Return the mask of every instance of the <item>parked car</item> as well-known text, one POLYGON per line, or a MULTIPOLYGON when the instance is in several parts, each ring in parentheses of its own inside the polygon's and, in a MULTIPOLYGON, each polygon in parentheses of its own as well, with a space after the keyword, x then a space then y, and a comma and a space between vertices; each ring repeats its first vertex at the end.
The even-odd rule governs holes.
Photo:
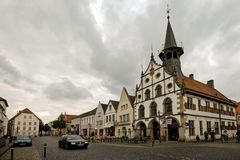
POLYGON ((58 142, 58 146, 61 148, 69 149, 72 148, 85 148, 85 150, 88 146, 88 141, 82 138, 81 136, 77 135, 66 135, 62 136, 58 142))
POLYGON ((31 137, 27 136, 19 136, 15 138, 13 142, 13 146, 15 147, 16 146, 32 146, 32 141, 31 137))

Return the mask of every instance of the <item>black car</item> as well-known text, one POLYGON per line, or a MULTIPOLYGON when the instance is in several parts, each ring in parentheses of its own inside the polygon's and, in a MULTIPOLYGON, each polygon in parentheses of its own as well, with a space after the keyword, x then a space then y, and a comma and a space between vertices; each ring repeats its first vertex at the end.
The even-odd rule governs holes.
POLYGON ((58 142, 58 146, 61 148, 69 149, 72 148, 85 148, 85 150, 88 146, 88 141, 82 138, 81 136, 77 135, 66 135, 62 136, 58 142))
POLYGON ((20 136, 16 137, 16 138, 13 143, 14 148, 16 146, 32 146, 32 141, 31 137, 27 136, 20 136))

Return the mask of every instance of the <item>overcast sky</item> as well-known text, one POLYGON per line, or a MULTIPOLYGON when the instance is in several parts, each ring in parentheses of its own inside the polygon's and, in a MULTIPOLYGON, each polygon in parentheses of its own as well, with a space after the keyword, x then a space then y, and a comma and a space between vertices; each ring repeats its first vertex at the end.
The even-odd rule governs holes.
POLYGON ((10 119, 19 111, 26 107, 31 110, 45 122, 56 119, 61 112, 71 114, 80 114, 96 107, 99 101, 107 104, 109 99, 119 100, 122 87, 126 87, 132 95, 136 85, 140 81, 141 67, 146 68, 150 58, 152 45, 155 58, 161 64, 157 51, 162 49, 165 37, 167 22, 166 8, 168 3, 170 8, 170 19, 176 40, 179 44, 183 43, 185 53, 181 58, 182 69, 185 76, 194 73, 195 78, 205 83, 211 79, 215 79, 215 87, 226 96, 231 99, 239 101, 240 57, 240 0, 181 0, 72 0, 0 0, 0 96, 8 101, 7 115, 10 119))

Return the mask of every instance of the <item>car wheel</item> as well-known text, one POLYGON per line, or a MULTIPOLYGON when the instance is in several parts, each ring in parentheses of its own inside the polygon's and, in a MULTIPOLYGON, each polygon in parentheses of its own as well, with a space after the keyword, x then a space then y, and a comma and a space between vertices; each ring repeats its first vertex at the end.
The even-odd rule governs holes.
POLYGON ((65 149, 69 149, 69 145, 67 144, 65 144, 65 149))

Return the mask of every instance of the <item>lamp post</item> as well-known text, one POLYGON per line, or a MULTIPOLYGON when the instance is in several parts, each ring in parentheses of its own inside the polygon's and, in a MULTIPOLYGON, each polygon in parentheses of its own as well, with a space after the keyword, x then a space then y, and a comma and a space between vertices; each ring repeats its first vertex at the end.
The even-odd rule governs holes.
POLYGON ((220 127, 220 136, 222 142, 222 127, 221 114, 221 110, 220 106, 221 106, 219 102, 218 112, 219 110, 219 119, 220 123, 219 121, 220 125, 219 123, 220 127))
POLYGON ((161 130, 160 117, 160 113, 162 112, 158 111, 159 121, 159 143, 161 143, 161 130))

